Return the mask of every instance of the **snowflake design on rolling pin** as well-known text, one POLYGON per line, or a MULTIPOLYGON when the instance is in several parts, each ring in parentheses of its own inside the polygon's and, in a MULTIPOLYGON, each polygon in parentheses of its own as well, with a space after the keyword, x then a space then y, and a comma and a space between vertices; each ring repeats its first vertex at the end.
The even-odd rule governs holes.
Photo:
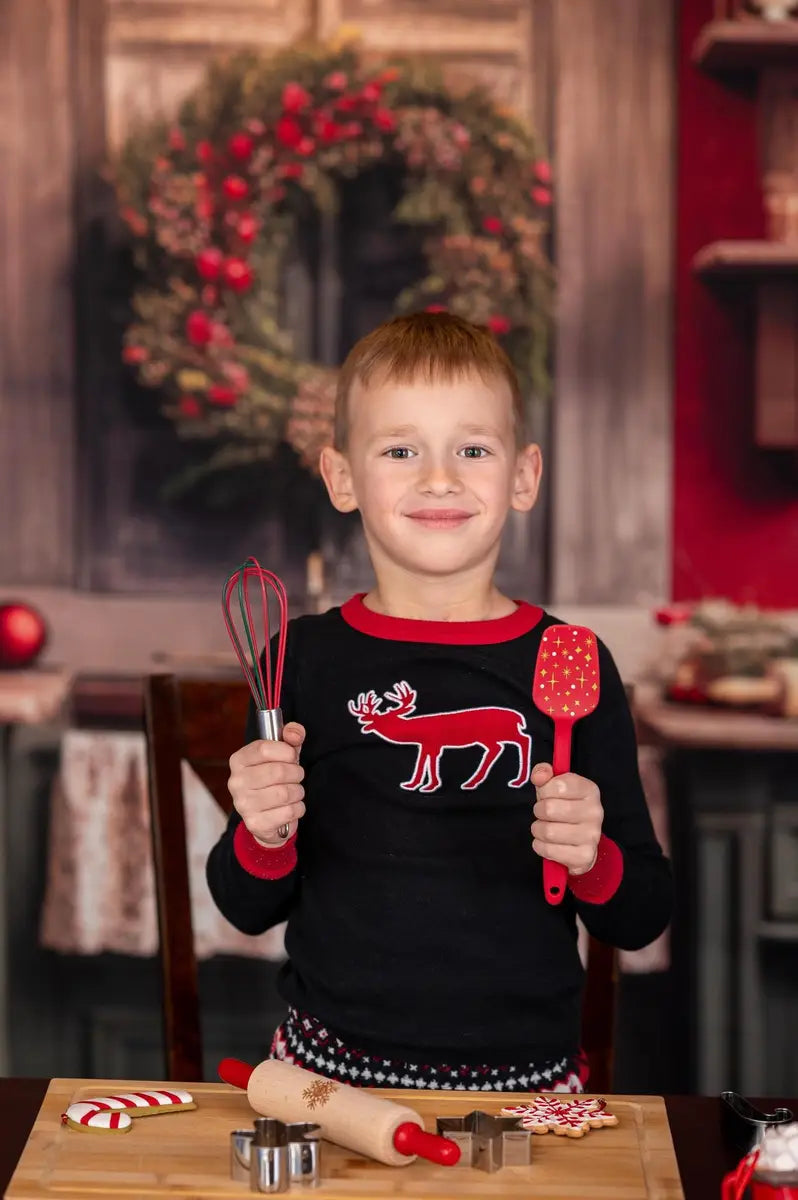
POLYGON ((323 1108, 338 1089, 338 1085, 333 1081, 326 1079, 318 1079, 309 1085, 303 1090, 302 1097, 305 1101, 309 1110, 313 1111, 318 1108, 323 1108))

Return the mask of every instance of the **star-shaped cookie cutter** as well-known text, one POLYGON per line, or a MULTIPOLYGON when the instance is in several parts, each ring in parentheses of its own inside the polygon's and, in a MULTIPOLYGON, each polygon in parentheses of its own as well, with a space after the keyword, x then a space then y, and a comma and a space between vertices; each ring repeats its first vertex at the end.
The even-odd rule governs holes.
POLYGON ((459 1145, 461 1150, 460 1166, 472 1167, 490 1173, 507 1166, 528 1166, 531 1161, 531 1132, 522 1128, 518 1119, 514 1117, 497 1117, 480 1110, 475 1110, 465 1115, 457 1117, 440 1117, 436 1118, 437 1132, 459 1145))

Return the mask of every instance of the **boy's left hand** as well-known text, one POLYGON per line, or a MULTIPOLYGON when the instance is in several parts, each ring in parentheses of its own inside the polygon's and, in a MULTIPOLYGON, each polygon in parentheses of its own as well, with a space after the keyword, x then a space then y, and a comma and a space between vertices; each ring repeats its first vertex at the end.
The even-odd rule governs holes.
POLYGON ((533 813, 536 819, 531 826, 534 850, 539 856, 563 864, 572 875, 586 874, 595 864, 604 815, 599 788, 592 781, 570 772, 555 777, 551 764, 541 763, 532 768, 531 781, 537 792, 533 813))

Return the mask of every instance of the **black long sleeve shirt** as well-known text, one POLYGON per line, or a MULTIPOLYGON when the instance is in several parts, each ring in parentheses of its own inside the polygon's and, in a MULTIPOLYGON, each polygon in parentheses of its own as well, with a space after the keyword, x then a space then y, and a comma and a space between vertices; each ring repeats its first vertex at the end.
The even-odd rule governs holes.
MULTIPOLYGON (((235 815, 209 857, 206 874, 215 902, 233 926, 255 935, 286 919, 287 961, 280 970, 279 989, 287 1003, 313 1014, 349 1043, 371 1052, 413 1061, 501 1063, 542 1060, 576 1052, 579 1041, 582 970, 575 941, 577 913, 593 936, 628 950, 648 944, 665 929, 671 913, 671 870, 655 839, 639 777, 633 725, 621 681, 608 649, 597 642, 601 696, 595 712, 574 725, 571 769, 599 785, 605 817, 599 861, 589 874, 571 878, 563 904, 552 908, 543 897, 541 859, 532 851, 530 830, 535 793, 528 776, 532 765, 553 760, 553 723, 531 702, 532 680, 542 633, 557 619, 528 604, 507 617, 484 622, 420 622, 374 614, 357 597, 325 614, 294 619, 290 626, 282 703, 285 719, 300 721, 308 732, 301 752, 307 808, 293 845, 283 850, 261 849, 235 815)), ((258 737, 252 709, 245 740, 258 737)))

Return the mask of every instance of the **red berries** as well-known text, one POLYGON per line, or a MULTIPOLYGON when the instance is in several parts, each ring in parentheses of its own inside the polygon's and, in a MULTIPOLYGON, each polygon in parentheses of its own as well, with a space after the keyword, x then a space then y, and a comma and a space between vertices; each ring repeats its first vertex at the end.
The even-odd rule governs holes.
POLYGON ((232 257, 225 260, 222 272, 223 281, 227 287, 238 293, 242 293, 250 289, 254 280, 254 274, 248 263, 243 259, 232 257))
POLYGON ((222 252, 216 247, 208 247, 199 254, 195 260, 198 273, 204 281, 213 282, 219 278, 224 259, 222 252))
POLYGON ((201 310, 195 310, 188 315, 186 322, 186 336, 191 344, 198 347, 204 347, 210 342, 213 336, 213 324, 208 314, 201 310))
POLYGON ((225 196, 232 201, 241 200, 247 197, 249 193, 249 186, 246 181, 242 177, 234 175, 229 175, 224 180, 222 184, 222 189, 225 196))
POLYGON ((237 132, 228 140, 228 150, 231 156, 238 161, 245 162, 249 160, 254 150, 254 138, 245 132, 237 132))

